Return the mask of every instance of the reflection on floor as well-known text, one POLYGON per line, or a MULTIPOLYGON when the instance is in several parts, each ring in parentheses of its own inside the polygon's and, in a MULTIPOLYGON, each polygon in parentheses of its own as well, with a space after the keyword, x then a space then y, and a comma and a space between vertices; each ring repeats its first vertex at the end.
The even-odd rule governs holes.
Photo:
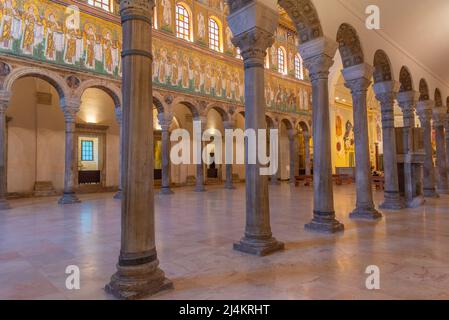
MULTIPOLYGON (((312 189, 305 187, 295 188, 285 184, 280 186, 271 186, 270 194, 273 234, 287 244, 284 252, 261 258, 245 255, 232 250, 232 243, 243 235, 244 221, 244 186, 240 185, 237 190, 225 190, 220 186, 210 186, 207 193, 194 193, 191 188, 177 189, 173 196, 156 196, 157 220, 157 245, 162 268, 174 283, 175 290, 159 294, 152 298, 167 299, 362 299, 449 299, 449 196, 429 200, 425 207, 386 213, 380 222, 352 222, 347 216, 354 206, 355 191, 353 186, 334 187, 337 216, 347 227, 342 235, 323 235, 306 232, 302 226, 311 218, 312 189), (374 291, 367 290, 365 268, 370 265, 377 265, 381 271, 380 290, 374 291)), ((103 287, 115 269, 119 247, 120 202, 111 198, 112 194, 81 195, 83 203, 61 207, 56 204, 57 198, 11 200, 12 210, 0 213, 0 299, 102 299, 111 297, 104 293, 103 287), (69 291, 65 287, 67 265, 77 265, 81 270, 81 289, 69 291)), ((377 202, 381 201, 383 193, 377 192, 375 196, 377 202)))

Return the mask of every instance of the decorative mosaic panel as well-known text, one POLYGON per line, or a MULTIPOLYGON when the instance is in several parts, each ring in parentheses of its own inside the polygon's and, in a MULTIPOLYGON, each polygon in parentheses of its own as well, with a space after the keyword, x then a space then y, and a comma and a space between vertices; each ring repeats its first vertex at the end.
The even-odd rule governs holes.
POLYGON ((0 5, 0 52, 31 58, 37 60, 102 74, 118 78, 121 74, 121 63, 120 59, 121 45, 121 31, 120 26, 83 13, 79 13, 79 20, 77 13, 67 7, 44 0, 1 0, 0 5))

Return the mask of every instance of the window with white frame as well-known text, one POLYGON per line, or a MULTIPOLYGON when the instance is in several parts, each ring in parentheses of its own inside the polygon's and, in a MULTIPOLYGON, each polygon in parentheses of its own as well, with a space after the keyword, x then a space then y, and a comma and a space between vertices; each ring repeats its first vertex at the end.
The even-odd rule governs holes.
POLYGON ((188 41, 191 41, 191 35, 190 14, 187 8, 180 4, 176 4, 176 33, 177 37, 188 41))
POLYGON ((216 51, 221 51, 220 36, 220 29, 219 25, 215 19, 213 18, 209 18, 209 48, 216 51))
POLYGON ((88 0, 88 4, 95 7, 100 8, 106 11, 111 12, 112 12, 112 0, 88 0))
POLYGON ((295 57, 294 63, 295 77, 298 79, 303 80, 303 71, 302 60, 298 53, 295 57))
POLYGON ((282 74, 286 74, 286 60, 285 53, 284 49, 280 47, 279 49, 278 47, 278 72, 282 74))

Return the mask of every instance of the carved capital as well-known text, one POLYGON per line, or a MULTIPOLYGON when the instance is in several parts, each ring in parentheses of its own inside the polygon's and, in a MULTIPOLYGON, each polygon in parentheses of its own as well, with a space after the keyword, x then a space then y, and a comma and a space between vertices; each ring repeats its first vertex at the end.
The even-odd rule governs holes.
POLYGON ((371 83, 371 78, 373 74, 373 67, 365 63, 361 63, 363 64, 356 65, 343 69, 342 71, 345 81, 345 86, 350 89, 353 95, 362 95, 366 94, 368 88, 371 83))
POLYGON ((158 116, 158 121, 161 127, 162 131, 168 131, 172 123, 173 119, 173 113, 171 112, 165 112, 163 113, 159 113, 158 116))
POLYGON ((366 95, 367 93, 368 88, 371 84, 371 80, 370 79, 362 78, 357 78, 359 79, 354 79, 346 81, 345 80, 345 85, 351 92, 353 96, 358 97, 356 96, 366 95))
POLYGON ((294 139, 298 134, 298 130, 296 129, 289 129, 288 132, 288 136, 290 141, 294 140, 294 139))
POLYGON ((74 123, 76 120, 76 115, 80 109, 81 102, 79 99, 73 98, 62 98, 60 102, 61 107, 62 107, 66 123, 74 123))
POLYGON ((225 129, 234 129, 235 127, 235 121, 233 120, 227 120, 229 121, 225 121, 223 122, 224 128, 225 129))
POLYGON ((1 90, 3 91, 0 91, 0 113, 5 113, 9 105, 11 94, 10 92, 1 90))
POLYGON ((411 112, 415 109, 416 103, 419 97, 419 93, 414 91, 402 91, 397 94, 397 100, 402 112, 411 112))
POLYGON ((443 107, 438 107, 433 109, 433 115, 432 113, 433 119, 433 125, 435 128, 439 127, 443 127, 445 124, 446 118, 447 112, 446 114, 446 109, 443 107))
POLYGON ((324 37, 320 37, 302 44, 298 48, 300 54, 304 61, 304 65, 309 72, 309 75, 312 82, 319 79, 327 79, 329 74, 329 70, 334 62, 333 58, 335 54, 338 47, 338 43, 328 38, 324 37))
POLYGON ((152 24, 153 13, 153 9, 155 5, 155 0, 115 0, 120 2, 120 14, 122 22, 123 23, 127 21, 134 20, 139 20, 149 23, 147 24, 152 24))
POLYGON ((255 66, 263 68, 264 66, 264 61, 266 54, 266 50, 273 45, 274 41, 273 33, 271 33, 262 29, 256 27, 239 35, 234 37, 232 41, 235 46, 240 48, 240 52, 244 60, 245 68, 255 66))

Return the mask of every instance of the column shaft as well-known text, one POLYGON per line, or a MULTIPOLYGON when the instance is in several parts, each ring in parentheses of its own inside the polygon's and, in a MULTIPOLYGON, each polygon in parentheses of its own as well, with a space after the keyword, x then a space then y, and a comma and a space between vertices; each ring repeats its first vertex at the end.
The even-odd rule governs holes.
MULTIPOLYGON (((233 42, 240 50, 244 61, 245 101, 245 130, 254 130, 256 134, 256 151, 259 145, 257 133, 259 129, 266 129, 265 102, 264 62, 267 48, 271 47, 274 42, 273 34, 278 24, 279 15, 277 11, 267 7, 258 1, 247 1, 235 4, 231 8, 232 12, 228 17, 229 24, 234 34, 233 42), (248 24, 240 23, 249 17, 254 17, 248 24), (237 8, 240 3, 241 7, 237 8)), ((245 162, 246 190, 246 216, 245 235, 240 241, 234 244, 234 249, 240 251, 261 256, 283 249, 284 244, 276 240, 272 235, 270 223, 268 184, 268 176, 260 174, 261 165, 258 158, 255 164, 245 162)), ((248 140, 245 140, 245 160, 251 159, 248 152, 248 140)))
POLYGON ((436 163, 438 175, 437 188, 437 192, 441 194, 448 194, 449 192, 447 172, 446 159, 445 131, 444 126, 446 112, 443 107, 439 107, 434 109, 433 115, 434 119, 433 123, 435 132, 436 144, 436 163))
POLYGON ((162 165, 162 174, 161 189, 160 194, 166 195, 174 193, 173 192, 170 187, 170 134, 169 129, 172 123, 173 118, 173 114, 165 112, 158 115, 159 123, 161 127, 161 143, 162 165))
POLYGON ((118 200, 122 199, 122 170, 123 172, 122 163, 122 159, 123 149, 122 142, 123 144, 122 121, 122 111, 121 106, 120 108, 116 108, 116 118, 119 125, 119 156, 118 154, 119 160, 119 175, 118 190, 116 194, 115 194, 113 198, 118 200))
POLYGON ((123 151, 122 176, 123 186, 121 240, 121 249, 116 273, 112 276, 111 281, 106 287, 107 291, 120 298, 135 299, 157 292, 163 289, 171 287, 171 283, 166 279, 163 271, 159 269, 155 241, 154 200, 153 172, 154 168, 153 135, 153 123, 152 102, 152 85, 151 81, 152 67, 151 43, 152 37, 152 21, 154 2, 149 0, 122 0, 120 8, 123 34, 123 50, 122 54, 123 72, 122 84, 123 100, 123 151))
POLYGON ((311 161, 310 156, 311 158, 310 149, 310 137, 308 133, 304 134, 304 139, 305 157, 305 175, 311 175, 311 161))
POLYGON ((7 127, 6 120, 6 111, 9 101, 0 101, 0 210, 10 209, 10 206, 6 198, 7 196, 7 135, 6 131, 7 127))
POLYGON ((80 103, 77 103, 74 105, 67 104, 63 106, 65 118, 65 163, 64 186, 63 196, 59 199, 58 204, 68 204, 79 203, 80 201, 76 195, 74 189, 75 189, 76 169, 77 162, 76 157, 76 150, 75 148, 77 144, 75 140, 75 126, 76 114, 79 109, 80 103))
POLYGON ((356 173, 356 208, 350 214, 350 218, 371 219, 377 219, 383 217, 376 209, 373 202, 372 179, 369 144, 368 127, 367 102, 367 90, 371 82, 372 68, 365 64, 361 64, 345 68, 343 72, 346 81, 345 85, 351 90, 353 105, 354 133, 355 147, 356 173))
POLYGON ((423 131, 423 138, 425 155, 424 162, 424 171, 423 175, 424 179, 424 196, 433 198, 438 197, 435 187, 435 173, 433 159, 433 150, 431 140, 431 136, 432 130, 431 126, 432 110, 432 101, 419 101, 417 108, 418 113, 423 131))
POLYGON ((388 82, 382 82, 374 84, 374 90, 376 93, 376 97, 381 106, 383 145, 383 163, 385 184, 384 197, 384 201, 380 207, 383 208, 396 210, 404 208, 405 205, 400 196, 399 189, 396 141, 396 134, 394 124, 394 102, 397 90, 395 82, 390 81, 388 82))
POLYGON ((289 132, 289 141, 290 163, 290 172, 289 183, 294 185, 295 181, 295 177, 298 173, 297 163, 298 163, 297 159, 298 155, 298 149, 297 130, 295 129, 290 129, 289 132))

